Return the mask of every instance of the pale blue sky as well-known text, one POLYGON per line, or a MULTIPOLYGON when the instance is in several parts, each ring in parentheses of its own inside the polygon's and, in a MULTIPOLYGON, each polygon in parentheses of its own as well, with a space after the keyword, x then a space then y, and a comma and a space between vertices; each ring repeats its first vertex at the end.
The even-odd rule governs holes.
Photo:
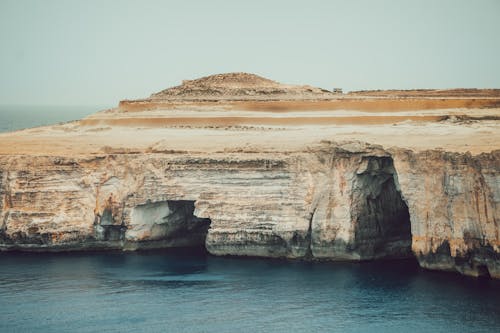
POLYGON ((500 0, 426 0, 336 1, 332 0, 242 1, 229 0, 201 1, 64 0, 0 0, 0 104, 100 104, 115 105, 120 99, 144 97, 153 92, 178 84, 181 80, 217 73, 235 71, 253 72, 281 82, 309 84, 325 88, 342 87, 346 90, 400 88, 500 87, 500 0))

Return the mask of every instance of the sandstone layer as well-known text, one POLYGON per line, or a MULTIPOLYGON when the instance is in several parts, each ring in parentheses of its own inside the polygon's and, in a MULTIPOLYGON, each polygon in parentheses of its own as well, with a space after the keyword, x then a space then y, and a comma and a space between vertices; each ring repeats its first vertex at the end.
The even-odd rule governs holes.
POLYGON ((278 257, 314 260, 362 260, 416 257, 423 268, 461 272, 467 275, 500 277, 499 205, 500 201, 500 133, 498 100, 490 96, 478 107, 479 98, 460 97, 471 106, 437 107, 433 98, 412 99, 408 108, 402 100, 389 97, 377 100, 377 109, 363 109, 363 99, 354 108, 351 100, 318 88, 284 85, 248 74, 232 73, 189 81, 144 100, 122 102, 118 108, 101 112, 77 122, 0 134, 0 247, 4 250, 50 251, 92 249, 128 249, 200 246, 215 255, 278 257), (414 111, 417 105, 428 106, 414 111))

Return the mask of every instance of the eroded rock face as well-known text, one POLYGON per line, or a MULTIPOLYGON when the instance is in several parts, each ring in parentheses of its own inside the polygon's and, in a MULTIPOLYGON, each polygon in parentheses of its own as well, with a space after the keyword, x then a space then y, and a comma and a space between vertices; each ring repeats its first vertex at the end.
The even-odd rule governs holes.
POLYGON ((395 181, 396 174, 391 157, 383 157, 378 159, 364 159, 356 174, 352 191, 353 201, 353 209, 355 222, 355 247, 362 257, 368 259, 382 257, 406 257, 411 256, 411 231, 410 218, 407 206, 403 199, 395 181))
POLYGON ((279 257, 327 260, 360 260, 411 256, 413 251, 424 268, 454 270, 469 275, 488 275, 499 277, 499 234, 498 219, 500 152, 475 156, 432 151, 418 154, 402 150, 386 151, 379 147, 356 143, 339 146, 327 143, 309 151, 281 153, 188 153, 112 154, 73 158, 21 156, 0 156, 0 194, 1 248, 7 249, 53 250, 64 249, 106 248, 127 249, 204 245, 209 252, 216 255, 279 257))
POLYGON ((393 155, 402 192, 408 205, 411 221, 413 243, 412 248, 421 265, 426 268, 457 271, 467 275, 489 275, 500 278, 499 265, 499 241, 500 163, 500 151, 475 156, 437 151, 429 151, 416 154, 410 151, 398 151, 393 155))

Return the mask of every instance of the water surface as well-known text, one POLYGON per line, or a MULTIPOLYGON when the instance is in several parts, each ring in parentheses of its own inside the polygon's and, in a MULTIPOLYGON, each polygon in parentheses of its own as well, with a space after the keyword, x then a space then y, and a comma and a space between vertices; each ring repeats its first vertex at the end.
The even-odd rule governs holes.
POLYGON ((153 332, 457 332, 497 332, 500 325, 500 285, 497 281, 477 280, 452 274, 422 271, 414 261, 355 263, 313 263, 255 259, 221 258, 203 255, 161 251, 141 253, 94 253, 46 254, 0 253, 0 332, 123 332, 130 331, 153 332))
POLYGON ((0 133, 39 126, 54 124, 62 122, 66 122, 74 120, 78 120, 93 113, 94 113, 107 108, 103 106, 66 106, 20 105, 0 105, 0 133))

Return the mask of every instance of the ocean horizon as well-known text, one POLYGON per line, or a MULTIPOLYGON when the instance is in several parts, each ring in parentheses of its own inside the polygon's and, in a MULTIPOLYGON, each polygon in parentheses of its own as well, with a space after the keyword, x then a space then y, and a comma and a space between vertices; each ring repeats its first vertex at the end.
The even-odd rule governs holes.
POLYGON ((0 133, 14 131, 23 129, 49 125, 78 120, 99 111, 110 108, 112 106, 96 105, 16 105, 2 104, 0 107, 0 133))

